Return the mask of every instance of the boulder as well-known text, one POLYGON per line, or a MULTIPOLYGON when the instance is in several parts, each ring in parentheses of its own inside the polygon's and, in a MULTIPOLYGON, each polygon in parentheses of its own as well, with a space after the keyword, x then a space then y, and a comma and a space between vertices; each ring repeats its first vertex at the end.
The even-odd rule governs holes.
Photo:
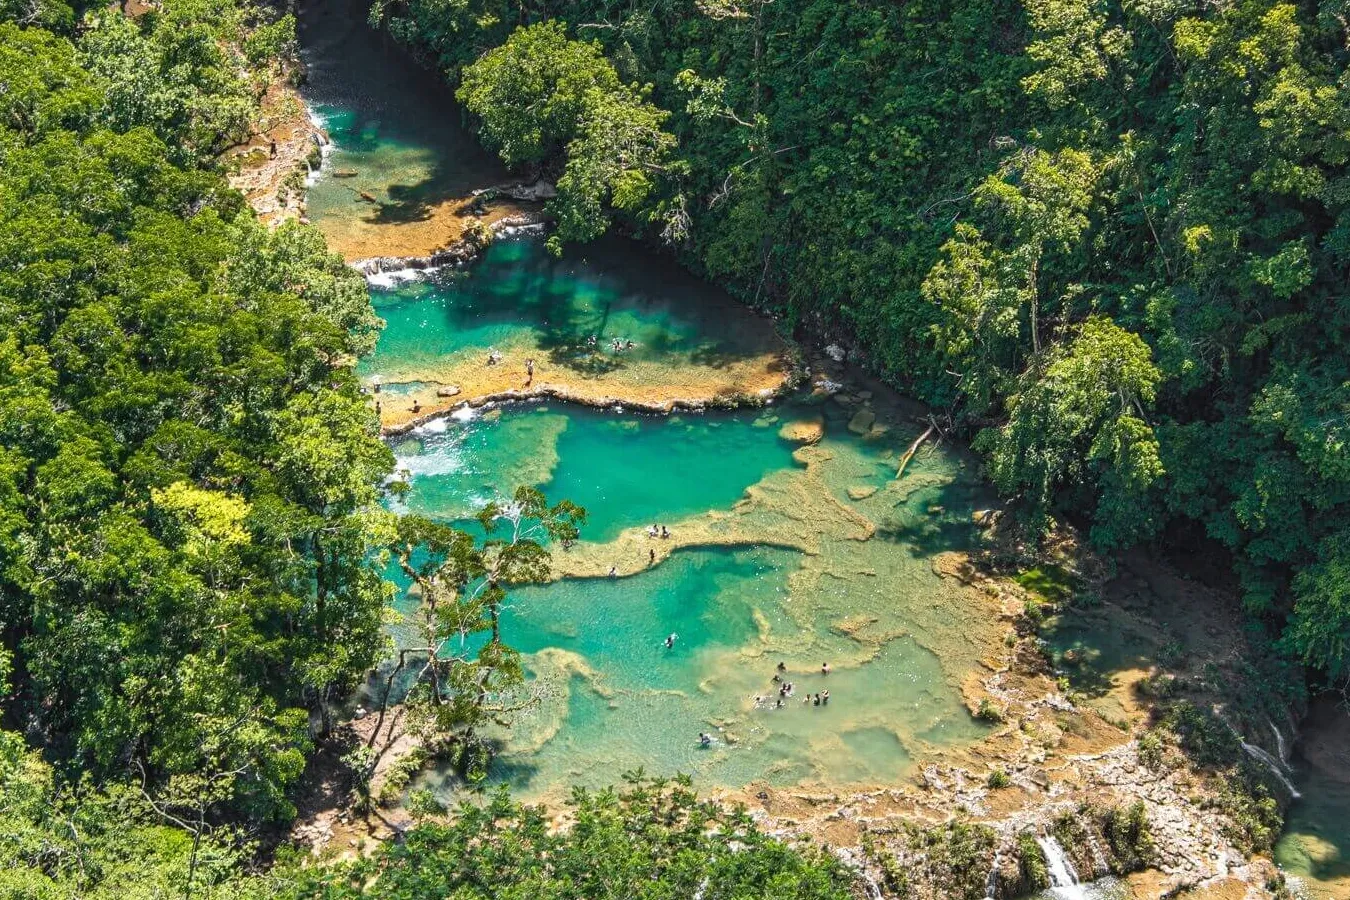
POLYGON ((461 393, 461 388, 452 385, 438 388, 436 393, 438 398, 449 398, 457 396, 461 393))
POLYGON ((869 433, 876 420, 876 414, 870 409, 864 408, 857 411, 850 420, 847 427, 849 431, 859 435, 865 435, 869 433))
POLYGON ((824 435, 824 426, 823 419, 818 416, 812 418, 789 421, 780 428, 778 433, 781 438, 794 443, 811 444, 818 442, 824 435))
POLYGON ((876 486, 852 486, 847 489, 848 496, 853 500, 858 501, 866 499, 874 495, 877 491, 876 486))

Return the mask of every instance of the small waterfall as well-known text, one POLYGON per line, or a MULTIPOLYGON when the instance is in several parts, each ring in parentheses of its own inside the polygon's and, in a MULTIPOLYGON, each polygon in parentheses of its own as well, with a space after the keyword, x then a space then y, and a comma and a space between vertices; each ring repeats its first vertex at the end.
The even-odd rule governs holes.
POLYGON ((1290 757, 1285 741, 1281 732, 1274 722, 1268 718, 1267 721, 1275 737, 1279 761, 1287 768, 1287 763, 1290 757))
POLYGON ((1051 884, 1051 895, 1062 900, 1086 900, 1087 896, 1070 861, 1058 841, 1053 836, 1048 835, 1035 838, 1044 855, 1051 884))
POLYGON ((984 900, 995 900, 997 891, 997 880, 1000 857, 998 850, 996 848, 991 868, 986 880, 985 889, 985 896, 984 900))
POLYGON ((1284 787, 1289 793, 1292 799, 1298 799, 1302 796, 1285 773, 1283 765, 1262 748, 1239 739, 1242 749, 1250 756, 1263 764, 1270 772, 1284 787))

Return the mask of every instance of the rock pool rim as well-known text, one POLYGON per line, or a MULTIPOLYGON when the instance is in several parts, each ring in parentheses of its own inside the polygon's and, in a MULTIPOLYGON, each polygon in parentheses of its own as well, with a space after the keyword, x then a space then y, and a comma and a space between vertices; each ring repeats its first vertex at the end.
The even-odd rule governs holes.
POLYGON ((464 400, 450 407, 438 409, 404 423, 381 427, 381 435, 385 437, 402 436, 434 421, 449 418, 460 410, 548 401, 554 401, 601 410, 666 416, 681 412, 696 413, 763 407, 795 391, 806 380, 806 371, 798 360, 797 347, 790 347, 788 361, 791 367, 787 377, 779 387, 766 394, 747 394, 706 399, 677 398, 659 402, 652 402, 614 398, 596 400, 573 394, 564 388, 548 387, 503 391, 464 400))

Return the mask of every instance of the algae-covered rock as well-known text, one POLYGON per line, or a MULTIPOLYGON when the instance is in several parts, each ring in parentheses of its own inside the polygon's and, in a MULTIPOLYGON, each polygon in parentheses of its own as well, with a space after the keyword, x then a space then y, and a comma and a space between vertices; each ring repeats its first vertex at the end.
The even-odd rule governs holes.
POLYGON ((847 489, 848 496, 853 500, 858 501, 866 499, 874 495, 877 491, 876 486, 852 486, 847 489))
POLYGON ((824 423, 821 417, 817 416, 812 418, 789 421, 782 426, 777 434, 783 439, 795 443, 812 444, 820 440, 824 433, 824 423))
POLYGON ((867 435, 876 421, 876 413, 870 409, 864 408, 857 411, 850 420, 847 427, 849 431, 859 435, 867 435))

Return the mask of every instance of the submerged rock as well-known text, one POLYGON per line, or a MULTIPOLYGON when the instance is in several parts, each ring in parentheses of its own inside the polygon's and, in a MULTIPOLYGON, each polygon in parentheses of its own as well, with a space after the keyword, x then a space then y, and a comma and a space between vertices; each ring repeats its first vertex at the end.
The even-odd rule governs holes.
POLYGON ((795 443, 812 444, 818 442, 823 437, 824 431, 823 419, 819 417, 786 422, 780 429, 778 433, 782 439, 795 443))
POLYGON ((876 486, 852 486, 847 489, 848 496, 853 500, 858 501, 866 499, 874 495, 877 491, 876 486))
POLYGON ((866 435, 871 431, 872 427, 876 421, 876 415, 874 411, 865 408, 857 411, 850 420, 847 427, 849 431, 859 435, 866 435))

